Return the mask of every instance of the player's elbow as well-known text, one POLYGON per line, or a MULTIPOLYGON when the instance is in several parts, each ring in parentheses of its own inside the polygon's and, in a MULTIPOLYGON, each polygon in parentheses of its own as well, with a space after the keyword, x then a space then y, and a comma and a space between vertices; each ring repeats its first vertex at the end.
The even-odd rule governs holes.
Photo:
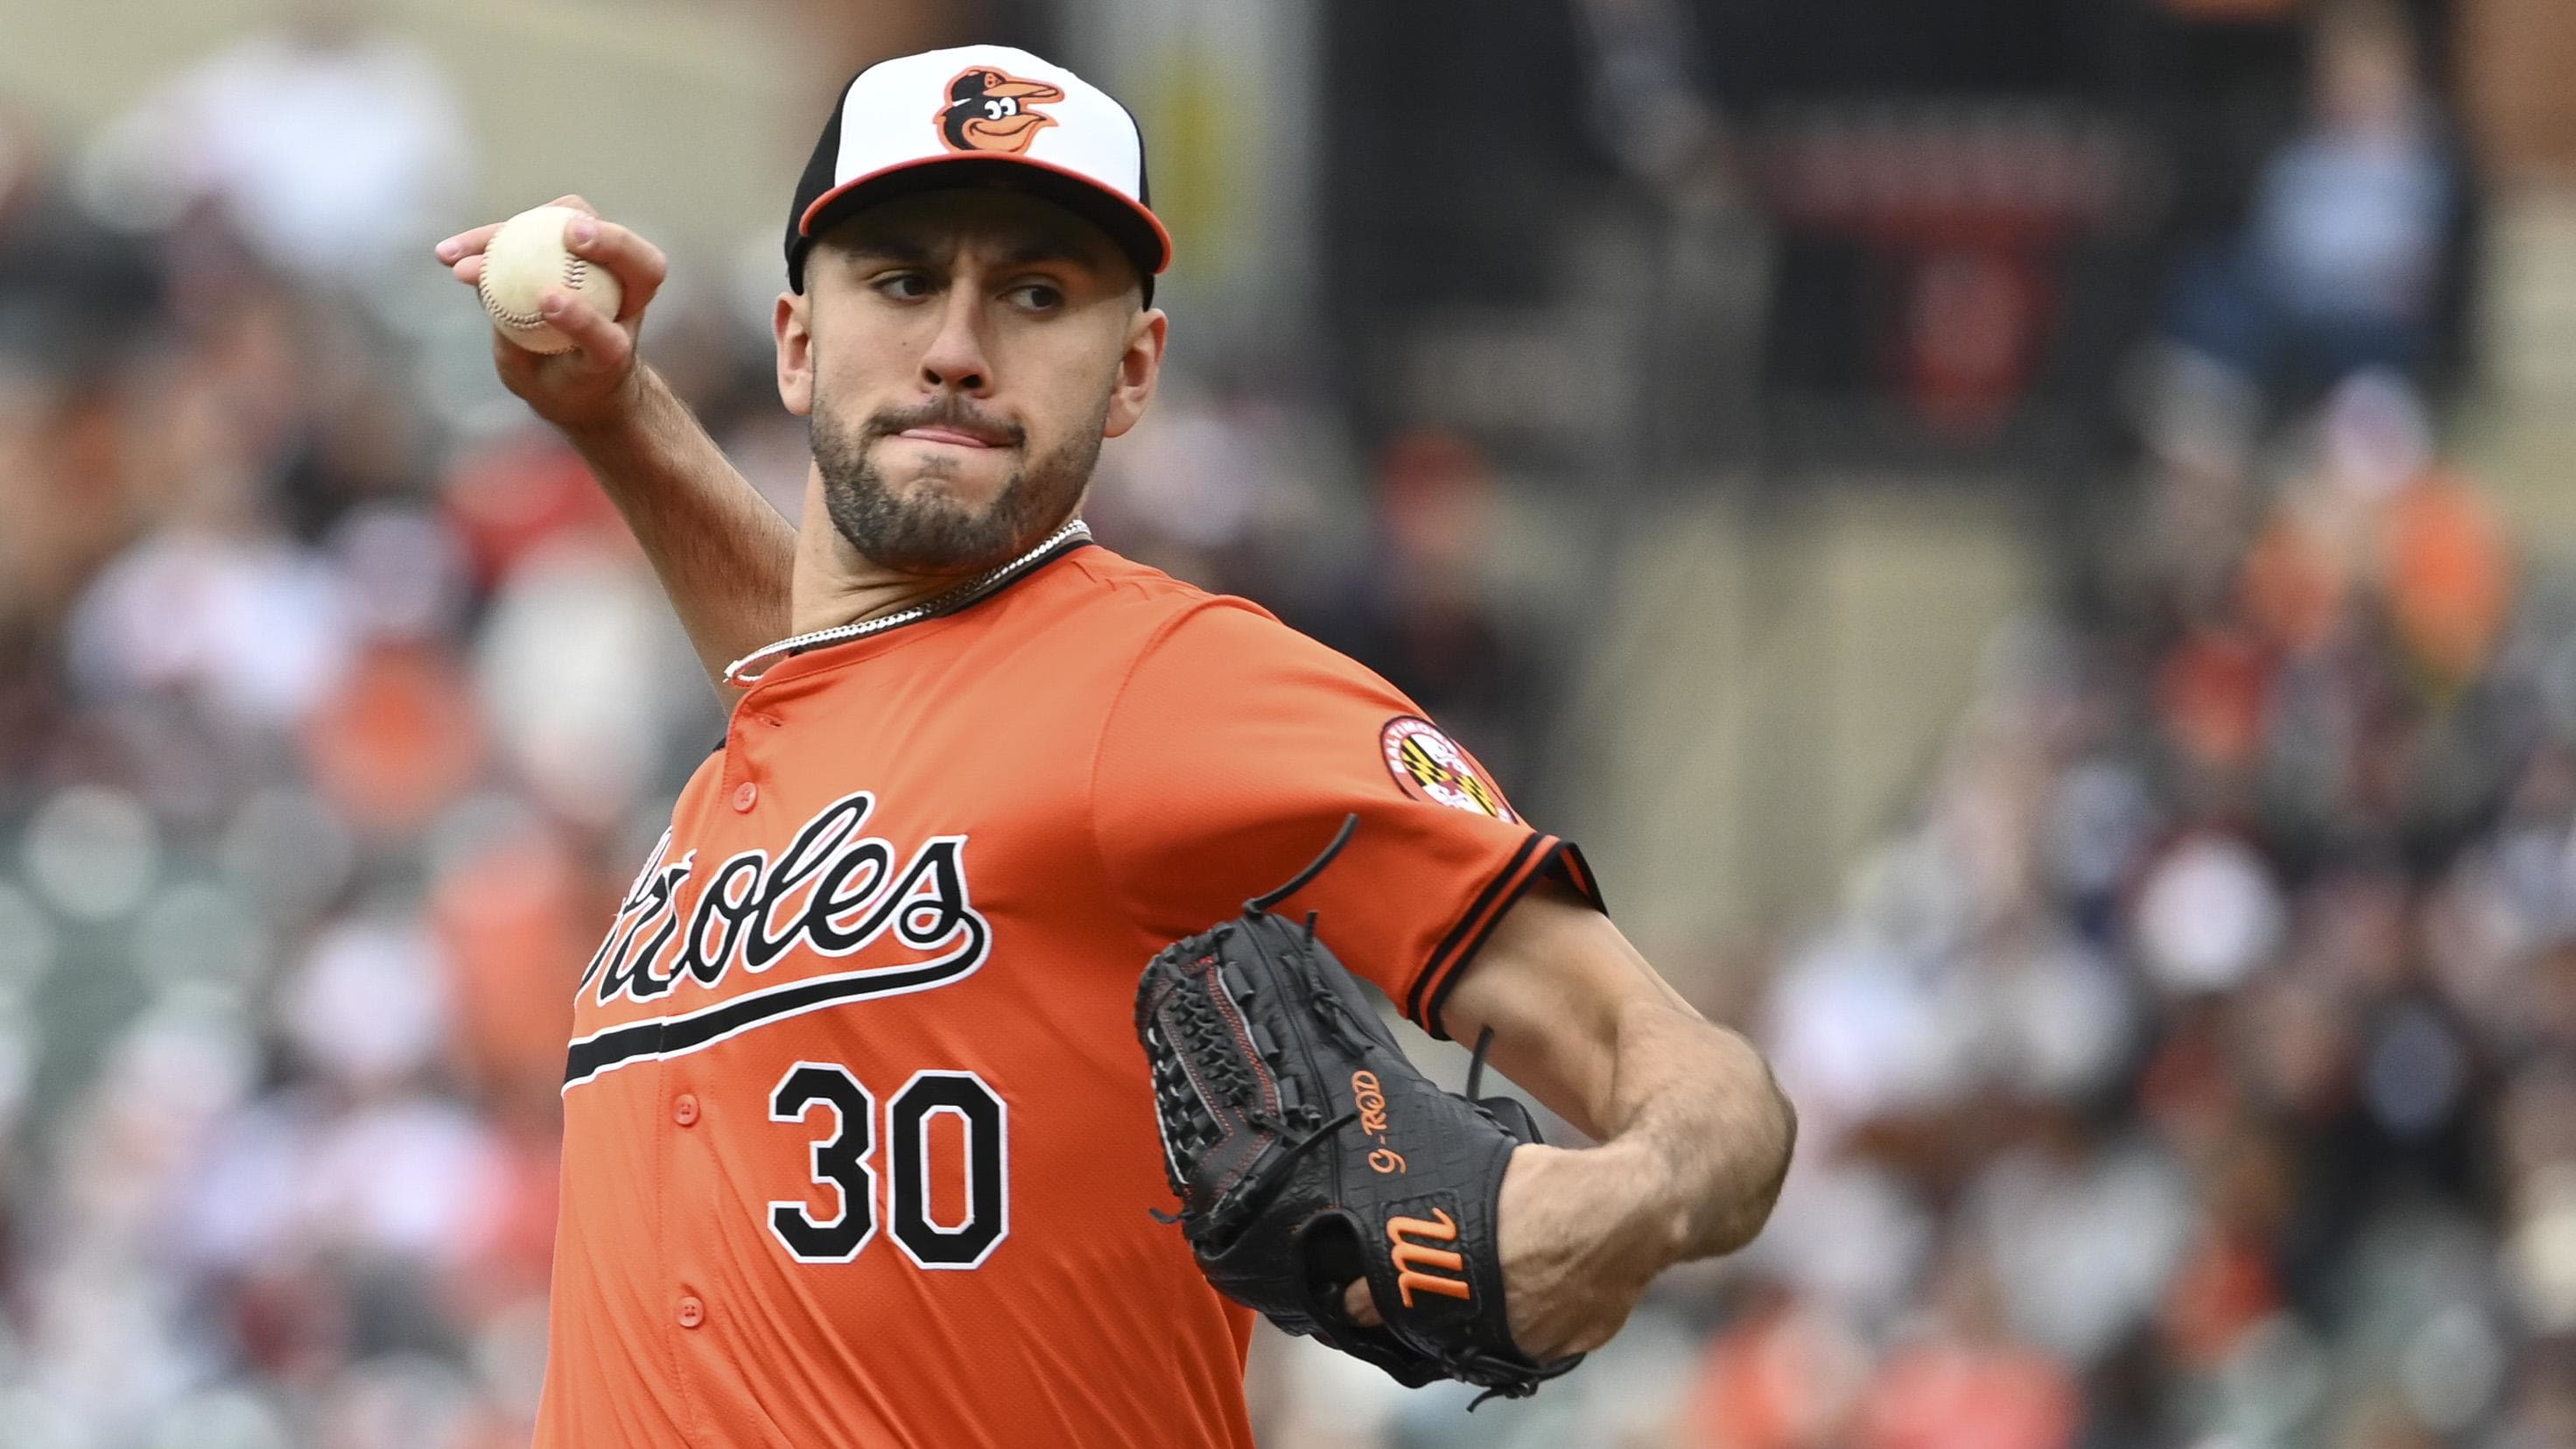
POLYGON ((1743 1149, 1743 1187, 1717 1216, 1710 1249, 1713 1254, 1731 1254, 1749 1245, 1765 1226, 1780 1196, 1794 1152, 1798 1123, 1794 1106, 1766 1069, 1758 1108, 1751 1114, 1756 1123, 1743 1149))

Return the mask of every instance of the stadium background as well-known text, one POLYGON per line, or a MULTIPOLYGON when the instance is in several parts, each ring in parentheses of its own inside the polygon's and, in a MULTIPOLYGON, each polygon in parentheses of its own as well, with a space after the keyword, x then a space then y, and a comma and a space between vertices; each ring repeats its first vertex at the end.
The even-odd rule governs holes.
POLYGON ((783 199, 833 89, 863 59, 968 37, 1029 42, 1118 89, 1146 119, 1158 198, 1180 239, 1172 371, 1150 425, 1110 450, 1091 517, 1113 545, 1255 599, 1389 674, 1482 753, 1527 811, 1585 842, 1629 931, 1697 1001, 1762 1038, 1804 1114, 1800 1164, 1770 1235, 1739 1261, 1672 1275, 1598 1361, 1525 1406, 1398 1393, 1364 1367, 1264 1338, 1252 1379, 1264 1445, 2002 1449, 2576 1444, 2576 285, 2576 11, 2559 0, 1831 0, 1059 0, 310 0, 31 0, 0 31, 0 1444, 461 1449, 522 1443, 539 1370, 567 985, 718 716, 646 572, 571 458, 490 381, 481 316, 426 256, 431 239, 573 189, 666 243, 678 263, 646 344, 751 477, 792 505, 804 440, 773 400, 764 327, 783 199))

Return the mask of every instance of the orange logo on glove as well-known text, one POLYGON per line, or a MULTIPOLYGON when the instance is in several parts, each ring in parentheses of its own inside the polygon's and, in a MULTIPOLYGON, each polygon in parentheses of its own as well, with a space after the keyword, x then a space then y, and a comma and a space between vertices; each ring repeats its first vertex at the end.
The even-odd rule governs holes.
POLYGON ((1387 1130, 1386 1103, 1379 1080, 1370 1072, 1362 1070, 1354 1073, 1351 1079, 1359 1122, 1363 1131, 1382 1137, 1387 1130))
POLYGON ((1398 1215, 1389 1221, 1386 1231, 1393 1246, 1392 1259, 1399 1272, 1398 1286, 1403 1306, 1413 1308, 1415 1290, 1463 1300, 1471 1299, 1471 1288, 1462 1278, 1453 1278, 1423 1269, 1438 1269, 1463 1275, 1465 1265, 1462 1255, 1412 1241, 1407 1234, 1438 1242, 1455 1242, 1458 1228, 1445 1210, 1434 1208, 1436 1222, 1398 1215))
POLYGON ((1399 1173, 1407 1170, 1405 1159, 1385 1144, 1388 1132, 1387 1107, 1381 1083, 1372 1072, 1363 1070, 1354 1072, 1351 1080, 1358 1123, 1362 1131, 1373 1136, 1380 1145, 1368 1155, 1367 1161, 1374 1170, 1382 1174, 1399 1173))

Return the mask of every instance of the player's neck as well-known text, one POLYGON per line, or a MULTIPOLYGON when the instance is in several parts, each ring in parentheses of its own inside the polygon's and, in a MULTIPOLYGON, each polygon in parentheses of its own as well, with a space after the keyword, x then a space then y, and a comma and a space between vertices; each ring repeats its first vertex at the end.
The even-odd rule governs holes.
MULTIPOLYGON (((870 560, 842 538, 818 504, 810 508, 806 526, 800 530, 791 585, 791 638, 884 618, 953 593, 995 572, 991 565, 929 574, 898 571, 870 560)), ((1036 541, 1031 550, 1046 549, 1048 541, 1036 541)), ((1050 542, 1062 534, 1051 531, 1050 542)))
POLYGON ((941 595, 974 575, 933 575, 902 573, 871 562, 845 542, 826 519, 801 530, 791 589, 791 633, 798 636, 888 616, 941 595))

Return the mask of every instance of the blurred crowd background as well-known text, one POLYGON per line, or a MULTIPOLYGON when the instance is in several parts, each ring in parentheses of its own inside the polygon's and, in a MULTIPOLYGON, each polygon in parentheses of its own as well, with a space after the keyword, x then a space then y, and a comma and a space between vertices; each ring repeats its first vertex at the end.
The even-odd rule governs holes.
POLYGON ((1803 1114, 1800 1161, 1770 1234, 1740 1259, 1671 1274, 1612 1348, 1532 1402, 1483 1408, 1266 1335, 1252 1365, 1256 1421, 1273 1449, 1613 1446, 1662 1449, 2527 1449, 2576 1444, 2576 501, 2576 15, 2554 0, 1506 0, 1463 15, 1432 0, 449 0, 44 0, 0 24, 0 1446, 473 1449, 524 1443, 541 1367, 562 1047, 573 977, 721 717, 641 560, 575 459, 491 381, 481 313, 427 255, 436 237, 575 190, 665 242, 677 263, 646 348, 763 491, 792 513, 807 455, 769 380, 778 211, 833 91, 865 59, 967 38, 1026 42, 1116 87, 1146 119, 1158 202, 1178 235, 1172 370, 1149 425, 1108 451, 1089 517, 1112 546, 1267 606, 1388 675, 1479 751, 1527 813, 1585 842, 1623 924, 1699 1004, 1760 1038, 1803 1114))

